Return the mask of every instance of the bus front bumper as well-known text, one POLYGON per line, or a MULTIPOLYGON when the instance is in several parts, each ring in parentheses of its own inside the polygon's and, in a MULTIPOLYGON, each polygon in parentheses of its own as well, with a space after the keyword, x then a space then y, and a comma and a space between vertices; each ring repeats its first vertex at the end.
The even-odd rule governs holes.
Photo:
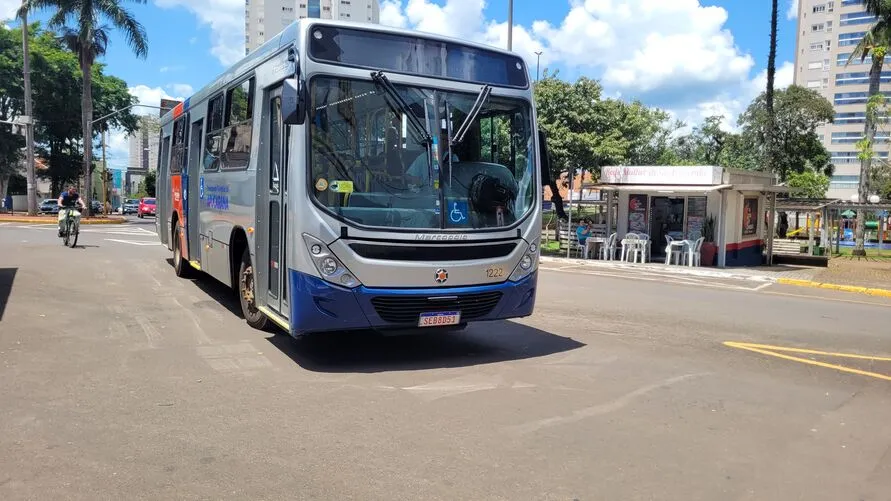
POLYGON ((461 324, 465 323, 531 316, 534 306, 537 281, 537 271, 517 282, 507 281, 499 284, 457 287, 448 287, 417 289, 371 288, 362 286, 352 289, 343 288, 324 281, 319 278, 289 269, 291 298, 290 315, 291 335, 297 335, 321 332, 371 329, 378 330, 400 330, 417 328, 421 313, 441 311, 461 311, 461 324))

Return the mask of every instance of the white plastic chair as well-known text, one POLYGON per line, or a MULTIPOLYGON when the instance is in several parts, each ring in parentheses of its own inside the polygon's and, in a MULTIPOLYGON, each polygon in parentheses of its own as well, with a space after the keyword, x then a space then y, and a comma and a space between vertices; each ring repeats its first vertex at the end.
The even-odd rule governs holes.
POLYGON ((665 251, 666 255, 665 260, 665 265, 676 264, 680 265, 684 260, 684 246, 682 241, 678 241, 677 245, 672 243, 676 241, 669 235, 665 235, 665 237, 667 244, 665 251))
POLYGON ((601 246, 600 251, 600 260, 614 260, 616 251, 616 247, 617 233, 612 233, 607 239, 601 246))
POLYGON ((704 241, 704 237, 699 237, 689 248, 686 261, 689 266, 701 266, 701 248, 704 241))
POLYGON ((622 240, 622 261, 627 261, 629 257, 633 256, 632 262, 635 262, 640 255, 641 250, 640 241, 640 236, 635 233, 627 233, 622 240))

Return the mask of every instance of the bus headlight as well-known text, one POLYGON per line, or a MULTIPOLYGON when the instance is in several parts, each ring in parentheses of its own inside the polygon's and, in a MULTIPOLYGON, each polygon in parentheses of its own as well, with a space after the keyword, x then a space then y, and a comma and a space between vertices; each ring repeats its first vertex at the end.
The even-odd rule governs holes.
POLYGON ((360 281, 348 270, 322 241, 308 234, 303 234, 304 241, 314 264, 323 279, 334 284, 351 288, 361 285, 360 281))
POLYGON ((516 282, 524 278, 536 270, 539 260, 538 252, 539 250, 539 245, 537 239, 528 245, 529 246, 509 278, 509 280, 516 282))

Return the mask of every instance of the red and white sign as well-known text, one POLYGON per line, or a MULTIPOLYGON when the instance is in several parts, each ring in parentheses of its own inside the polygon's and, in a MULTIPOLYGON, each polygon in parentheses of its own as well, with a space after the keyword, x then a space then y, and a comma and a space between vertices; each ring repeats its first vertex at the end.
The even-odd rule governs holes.
POLYGON ((717 185, 722 184, 722 178, 723 168, 716 166, 610 166, 601 168, 601 182, 611 184, 639 184, 662 185, 717 185))

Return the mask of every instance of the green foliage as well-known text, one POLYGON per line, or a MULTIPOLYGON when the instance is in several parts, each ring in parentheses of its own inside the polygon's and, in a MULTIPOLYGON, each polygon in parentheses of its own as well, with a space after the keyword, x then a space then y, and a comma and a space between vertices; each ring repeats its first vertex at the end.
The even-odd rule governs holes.
POLYGON ((139 190, 143 192, 147 194, 144 196, 152 197, 156 197, 156 171, 150 169, 143 179, 140 183, 139 190))
MULTIPOLYGON (((24 94, 22 86, 21 56, 22 52, 21 41, 21 31, 0 28, 0 120, 9 121, 21 114, 24 106, 22 98, 24 94)), ((21 158, 20 150, 24 145, 24 138, 20 135, 14 133, 11 124, 0 124, 0 178, 5 178, 15 173, 21 158)))
POLYGON ((807 198, 824 198, 829 187, 830 183, 830 177, 822 173, 809 170, 799 173, 793 173, 789 175, 787 186, 802 189, 795 195, 807 198))
POLYGON ((701 235, 705 242, 709 242, 711 243, 715 242, 715 227, 716 223, 715 219, 713 215, 709 215, 704 219, 701 231, 701 235))
MULTIPOLYGON (((830 157, 816 132, 818 126, 832 121, 834 117, 834 110, 831 103, 815 91, 798 86, 792 85, 786 89, 775 91, 774 109, 776 125, 774 132, 775 148, 775 171, 781 181, 785 181, 791 173, 800 173, 810 169, 824 172, 831 170, 830 157)), ((770 124, 765 95, 763 93, 755 99, 741 116, 738 121, 745 139, 752 148, 752 154, 758 165, 764 165, 767 152, 766 144, 768 131, 770 124)))
MULTIPOLYGON (((51 180, 53 193, 60 191, 63 184, 77 181, 82 173, 80 157, 84 148, 81 124, 81 73, 78 55, 66 48, 55 31, 43 29, 36 23, 30 26, 30 40, 33 106, 34 110, 36 154, 48 160, 48 169, 37 173, 51 180)), ((0 82, 0 114, 5 108, 17 117, 23 109, 21 33, 20 29, 0 30, 0 73, 4 78, 0 82), (7 65, 13 67, 11 71, 6 70, 7 65)), ((104 74, 104 64, 95 64, 92 68, 92 85, 94 100, 94 116, 102 116, 136 103, 136 98, 129 94, 126 83, 119 78, 104 74)), ((122 128, 129 132, 137 130, 137 117, 128 110, 118 114, 99 124, 99 128, 122 128)), ((0 126, 0 155, 8 144, 0 126)))
POLYGON ((596 81, 583 77, 572 83, 566 82, 545 70, 544 75, 535 85, 536 112, 540 125, 547 135, 552 162, 552 178, 557 179, 562 171, 581 170, 598 174, 603 165, 668 163, 672 160, 670 153, 670 135, 680 127, 679 123, 669 121, 669 115, 661 110, 651 109, 638 102, 626 103, 617 99, 602 99, 602 87, 596 81))

